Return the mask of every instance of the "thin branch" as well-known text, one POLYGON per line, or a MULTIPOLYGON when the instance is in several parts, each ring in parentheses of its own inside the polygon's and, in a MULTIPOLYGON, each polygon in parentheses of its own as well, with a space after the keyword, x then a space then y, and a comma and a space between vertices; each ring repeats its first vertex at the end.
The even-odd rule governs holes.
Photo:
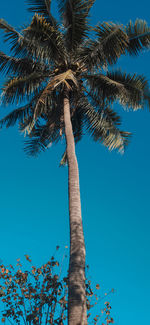
MULTIPOLYGON (((27 320, 26 322, 27 316, 24 300, 24 297, 22 293, 20 285, 18 285, 18 286, 20 290, 23 302, 23 306, 25 315, 25 319, 23 315, 22 316, 22 317, 24 321, 25 325, 27 325, 27 320)), ((19 304, 18 306, 21 311, 19 304)))

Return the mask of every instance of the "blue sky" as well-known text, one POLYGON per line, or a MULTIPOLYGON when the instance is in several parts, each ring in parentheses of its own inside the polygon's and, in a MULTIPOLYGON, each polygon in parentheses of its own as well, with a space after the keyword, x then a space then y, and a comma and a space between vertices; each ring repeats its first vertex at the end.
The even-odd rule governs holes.
MULTIPOLYGON (((150 175, 149 171, 150 161, 150 114, 147 110, 135 112, 125 112, 120 107, 116 107, 122 117, 124 129, 133 133, 130 145, 123 156, 115 152, 110 152, 101 145, 93 142, 88 134, 76 148, 79 165, 83 221, 87 253, 87 262, 90 266, 90 273, 94 281, 98 282, 105 292, 114 287, 115 293, 112 298, 112 314, 117 325, 135 324, 140 325, 146 323, 149 317, 150 267, 150 206, 149 201, 150 175)), ((0 222, 0 258, 6 264, 14 264, 17 258, 29 254, 36 265, 46 262, 53 253, 56 245, 65 246, 69 241, 67 185, 67 168, 59 168, 59 162, 64 148, 61 143, 52 147, 36 159, 27 157, 23 150, 24 137, 20 134, 16 128, 0 131, 0 222)), ((97 0, 92 10, 92 23, 111 21, 126 24, 131 20, 138 18, 144 19, 150 24, 149 12, 150 8, 149 0, 144 0, 140 2, 130 0, 124 2, 116 1, 101 1, 97 0)), ((24 1, 17 0, 13 2, 9 0, 0 3, 0 16, 16 27, 28 22, 29 15, 24 1)), ((150 80, 150 52, 146 51, 137 58, 120 58, 119 65, 127 72, 143 74, 150 80)), ((1 107, 0 118, 8 112, 6 108, 1 107)), ((7 52, 7 46, 0 41, 0 49, 7 52)))

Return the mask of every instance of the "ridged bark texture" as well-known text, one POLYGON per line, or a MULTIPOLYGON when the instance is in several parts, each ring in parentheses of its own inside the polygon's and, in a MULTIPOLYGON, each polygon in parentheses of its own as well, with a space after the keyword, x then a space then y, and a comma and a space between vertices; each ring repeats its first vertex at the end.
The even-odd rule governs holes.
POLYGON ((70 114, 70 110, 69 99, 65 95, 64 102, 64 115, 65 131, 67 147, 68 171, 69 175, 68 179, 69 191, 69 205, 70 227, 70 250, 69 273, 69 281, 68 304, 68 325, 87 325, 87 321, 85 287, 85 247, 83 231, 82 223, 81 210, 79 179, 78 165, 76 156, 75 151, 75 145, 70 114))

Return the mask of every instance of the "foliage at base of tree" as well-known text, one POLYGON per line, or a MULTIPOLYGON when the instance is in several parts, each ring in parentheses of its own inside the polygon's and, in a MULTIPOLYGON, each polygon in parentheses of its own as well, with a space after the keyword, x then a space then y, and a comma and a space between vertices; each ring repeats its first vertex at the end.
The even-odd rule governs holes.
MULTIPOLYGON (((1 322, 4 323, 7 321, 11 324, 40 325, 53 324, 65 325, 67 322, 67 310, 68 302, 67 304, 68 290, 68 275, 64 276, 62 270, 63 264, 57 261, 54 256, 45 264, 39 267, 33 266, 29 255, 25 255, 26 259, 29 263, 29 267, 23 265, 18 258, 16 266, 9 265, 8 267, 1 264, 0 267, 0 301, 3 306, 1 314, 1 322)), ((105 300, 108 295, 113 292, 113 288, 109 293, 105 293, 102 298, 98 293, 100 289, 99 283, 94 287, 91 286, 91 281, 86 277, 86 299, 88 314, 88 324, 95 324, 107 325, 114 322, 110 313, 111 307, 109 302, 105 300), (94 308, 99 311, 95 316, 94 308)), ((57 245, 56 250, 60 249, 57 245)), ((88 266, 86 268, 88 271, 88 266)))

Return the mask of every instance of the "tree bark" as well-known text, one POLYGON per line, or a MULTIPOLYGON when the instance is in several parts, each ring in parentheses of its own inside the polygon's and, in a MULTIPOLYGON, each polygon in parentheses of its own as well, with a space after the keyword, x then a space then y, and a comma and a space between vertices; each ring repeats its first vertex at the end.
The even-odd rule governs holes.
POLYGON ((76 159, 74 137, 73 133, 71 120, 69 99, 66 92, 64 99, 64 118, 65 130, 67 149, 68 171, 69 203, 70 237, 70 249, 69 272, 69 277, 68 300, 68 325, 87 325, 86 299, 85 288, 85 247, 83 231, 81 212, 80 192, 79 183, 79 176, 77 158, 76 159))

